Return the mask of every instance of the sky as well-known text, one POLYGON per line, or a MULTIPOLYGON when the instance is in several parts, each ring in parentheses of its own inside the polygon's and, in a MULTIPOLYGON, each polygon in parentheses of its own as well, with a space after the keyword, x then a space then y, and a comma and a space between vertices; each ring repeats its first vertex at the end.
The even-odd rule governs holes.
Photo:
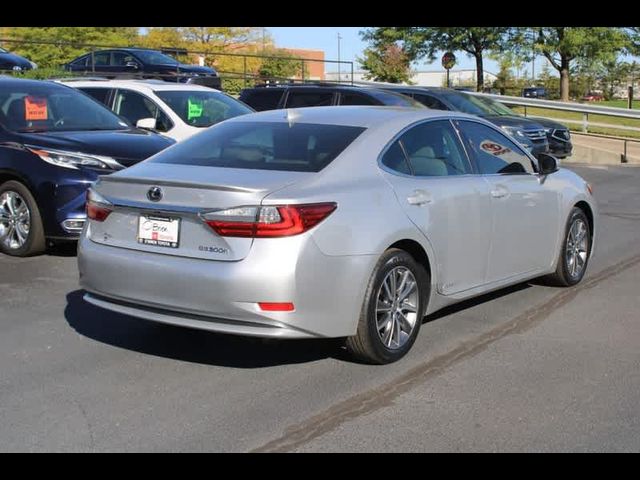
MULTIPOLYGON (((318 49, 325 51, 325 60, 338 60, 338 34, 340 34, 340 60, 356 62, 356 57, 362 56, 362 52, 367 46, 366 42, 362 41, 358 33, 367 27, 266 27, 274 38, 277 47, 318 49)), ((462 52, 456 53, 457 62, 454 69, 475 69, 475 60, 466 56, 462 52)), ((413 68, 419 70, 443 70, 439 59, 431 65, 422 62, 413 68)), ((499 68, 496 62, 485 58, 484 63, 484 70, 494 73, 498 72, 499 68)), ((542 66, 542 59, 538 59, 536 63, 536 70, 542 66)), ((530 63, 526 68, 531 71, 530 63)), ((331 66, 327 67, 327 71, 332 70, 331 66)), ((353 69, 358 69, 356 64, 353 69)))

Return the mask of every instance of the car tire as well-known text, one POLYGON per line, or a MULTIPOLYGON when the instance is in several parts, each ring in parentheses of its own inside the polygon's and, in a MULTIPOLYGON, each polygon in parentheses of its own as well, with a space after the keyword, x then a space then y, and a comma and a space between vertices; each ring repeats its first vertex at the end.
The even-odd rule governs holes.
POLYGON ((395 362, 404 356, 411 348, 418 334, 426 308, 430 283, 430 278, 423 266, 404 250, 390 249, 384 253, 376 264, 367 288, 357 328, 356 334, 346 339, 346 350, 356 359, 365 363, 376 364, 385 364, 395 362), (413 283, 414 287, 410 290, 408 290, 413 283), (405 286, 401 285, 404 278, 405 286))
POLYGON ((0 185, 0 226, 0 251, 9 255, 21 257, 31 256, 43 253, 46 248, 44 230, 39 209, 35 200, 29 189, 19 182, 11 180, 0 185), (18 212, 12 215, 11 210, 18 212))
POLYGON ((546 278, 547 282, 552 285, 569 287, 575 285, 581 281, 586 271, 591 251, 591 233, 588 218, 582 209, 574 207, 571 211, 568 217, 562 242, 557 262, 556 272, 546 278))

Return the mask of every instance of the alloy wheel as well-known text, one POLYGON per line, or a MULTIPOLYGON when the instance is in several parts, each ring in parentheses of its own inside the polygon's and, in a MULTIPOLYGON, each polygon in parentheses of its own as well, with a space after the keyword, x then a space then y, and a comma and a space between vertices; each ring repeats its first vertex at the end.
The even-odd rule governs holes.
POLYGON ((378 291, 376 299, 376 325, 379 338, 386 347, 393 350, 401 348, 408 340, 416 325, 419 298, 416 278, 408 268, 403 266, 397 266, 387 273, 378 291))

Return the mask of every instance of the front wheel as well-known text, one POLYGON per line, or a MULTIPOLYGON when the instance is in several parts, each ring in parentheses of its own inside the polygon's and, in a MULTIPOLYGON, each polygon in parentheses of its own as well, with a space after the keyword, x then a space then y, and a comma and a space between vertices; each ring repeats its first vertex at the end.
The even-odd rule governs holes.
POLYGON ((38 254, 44 252, 46 246, 43 226, 40 214, 35 200, 28 189, 21 183, 14 181, 8 181, 0 185, 0 251, 8 255, 24 257, 38 254))
POLYGON ((580 282, 585 274, 591 250, 591 234, 588 220, 583 210, 575 206, 570 213, 567 221, 564 238, 560 251, 556 271, 547 279, 553 284, 561 286, 571 286, 580 282))
POLYGON ((363 304, 356 334, 346 340, 347 350, 356 358, 367 363, 384 364, 399 360, 410 350, 418 334, 426 307, 427 291, 429 287, 429 276, 423 267, 407 252, 397 249, 390 249, 382 255, 375 268, 369 283, 363 304))

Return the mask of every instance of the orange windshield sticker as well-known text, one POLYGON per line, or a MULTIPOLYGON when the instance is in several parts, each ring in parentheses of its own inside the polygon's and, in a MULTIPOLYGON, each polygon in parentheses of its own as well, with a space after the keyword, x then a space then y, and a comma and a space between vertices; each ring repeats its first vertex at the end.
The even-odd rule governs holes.
POLYGON ((46 98, 41 98, 29 96, 24 97, 25 105, 25 120, 29 121, 48 120, 47 103, 46 98))

